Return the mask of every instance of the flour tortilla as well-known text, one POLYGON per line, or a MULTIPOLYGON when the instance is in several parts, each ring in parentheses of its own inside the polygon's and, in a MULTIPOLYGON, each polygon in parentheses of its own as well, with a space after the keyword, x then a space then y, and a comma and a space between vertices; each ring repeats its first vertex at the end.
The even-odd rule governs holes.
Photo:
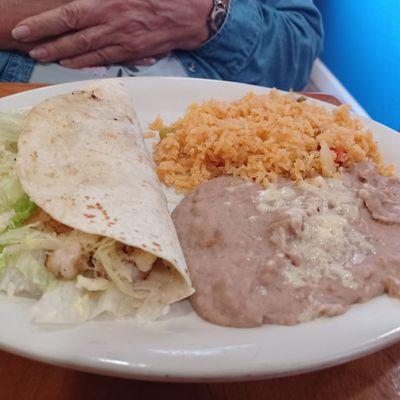
POLYGON ((88 233, 108 237, 151 253, 167 262, 172 268, 158 269, 148 277, 163 282, 161 296, 164 304, 169 304, 189 296, 193 291, 184 258, 163 192, 146 149, 136 113, 130 97, 121 81, 113 79, 104 81, 85 90, 52 98, 34 107, 28 115, 18 142, 17 173, 23 188, 33 201, 54 219, 72 228, 88 233))

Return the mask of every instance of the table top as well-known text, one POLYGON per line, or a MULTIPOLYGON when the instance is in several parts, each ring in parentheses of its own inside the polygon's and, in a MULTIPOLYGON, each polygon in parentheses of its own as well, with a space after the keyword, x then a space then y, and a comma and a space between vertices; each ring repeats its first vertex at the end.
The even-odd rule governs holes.
MULTIPOLYGON (((377 353, 346 364, 321 371, 291 377, 244 383, 182 384, 172 384, 134 381, 98 376, 55 367, 29 360, 0 351, 0 399, 14 400, 21 399, 55 399, 59 400, 76 399, 97 399, 118 398, 129 395, 138 399, 145 398, 158 398, 179 400, 188 399, 221 399, 238 400, 265 399, 312 400, 310 399, 341 400, 347 399, 356 400, 391 399, 400 398, 400 343, 377 353)), ((42 86, 40 85, 0 83, 0 97, 42 86)), ((338 100, 328 95, 315 94, 311 96, 337 104, 338 100)))

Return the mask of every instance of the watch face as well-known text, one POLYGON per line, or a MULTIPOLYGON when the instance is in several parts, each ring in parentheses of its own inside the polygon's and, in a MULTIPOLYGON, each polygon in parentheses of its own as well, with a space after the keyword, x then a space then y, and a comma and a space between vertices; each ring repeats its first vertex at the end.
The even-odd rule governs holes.
POLYGON ((225 20, 227 13, 227 7, 225 3, 223 1, 219 0, 214 0, 214 7, 212 11, 208 22, 211 35, 215 34, 219 31, 223 24, 225 20))
POLYGON ((208 20, 208 25, 210 32, 211 35, 214 35, 219 31, 223 24, 225 20, 227 12, 227 7, 225 3, 221 0, 214 0, 214 7, 212 11, 208 20))

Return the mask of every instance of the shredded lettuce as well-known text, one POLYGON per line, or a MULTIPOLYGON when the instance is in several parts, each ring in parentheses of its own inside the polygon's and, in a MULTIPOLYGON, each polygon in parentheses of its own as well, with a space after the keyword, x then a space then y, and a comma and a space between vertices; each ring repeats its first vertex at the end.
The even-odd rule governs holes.
POLYGON ((10 295, 16 295, 20 293, 29 295, 38 296, 44 291, 51 280, 54 279, 52 274, 48 271, 45 265, 46 250, 56 249, 62 245, 62 241, 52 234, 37 230, 31 225, 7 231, 0 235, 0 248, 2 252, 0 256, 0 290, 6 291, 10 295), (1 269, 1 262, 5 266, 1 269))
POLYGON ((6 265, 5 258, 3 254, 0 254, 0 278, 2 277, 5 271, 6 265))
POLYGON ((13 217, 12 217, 8 226, 8 229, 14 229, 20 227, 33 213, 37 207, 29 198, 25 193, 24 195, 17 200, 13 207, 15 213, 13 217))
POLYGON ((38 250, 43 249, 50 250, 54 250, 58 248, 62 245, 62 241, 55 236, 57 235, 35 229, 35 224, 31 224, 15 229, 7 231, 0 235, 0 247, 5 249, 2 254, 15 254, 21 249, 38 250))
POLYGON ((23 223, 35 212, 36 206, 24 192, 15 171, 18 138, 20 133, 24 114, 8 113, 0 113, 0 279, 0 289, 12 295, 20 292, 37 295, 43 290, 51 278, 44 265, 44 254, 43 249, 57 247, 57 239, 50 235, 36 230, 31 226, 22 227, 23 223))
POLYGON ((28 219, 36 209, 35 205, 24 192, 18 179, 15 172, 15 167, 17 151, 17 143, 23 120, 25 114, 0 113, 0 223, 0 232, 9 229, 14 229, 20 227, 26 219, 28 219), (3 222, 7 220, 7 225, 3 222))
POLYGON ((21 129, 22 125, 24 119, 26 114, 24 113, 0 112, 0 143, 7 148, 12 148, 16 152, 17 148, 16 146, 21 129))
POLYGON ((139 306, 144 299, 149 295, 149 290, 144 289, 138 290, 136 288, 134 282, 140 279, 138 270, 123 262, 116 252, 116 242, 111 239, 103 239, 101 244, 94 254, 93 258, 101 262, 110 279, 121 292, 128 296, 139 300, 136 306, 139 306))
POLYGON ((6 292, 9 296, 22 295, 27 295, 33 297, 40 297, 51 282, 56 278, 45 268, 43 260, 43 252, 37 252, 21 251, 20 253, 12 256, 6 263, 6 267, 0 281, 0 290, 6 292))
POLYGON ((109 280, 102 278, 88 278, 82 275, 78 275, 77 278, 76 283, 76 287, 79 289, 85 289, 91 292, 101 291, 106 290, 109 286, 111 284, 109 280))
MULTIPOLYGON (((13 178, 8 178, 0 181, 0 215, 11 212, 16 213, 16 208, 20 212, 22 211, 22 207, 26 206, 26 200, 23 198, 27 195, 23 191, 21 186, 18 180, 13 178)), ((32 206, 29 206, 29 216, 26 209, 24 216, 25 215, 27 219, 34 211, 32 206)))
POLYGON ((137 307, 137 300, 125 295, 110 282, 103 290, 91 291, 80 288, 79 289, 74 281, 62 281, 58 280, 53 282, 33 308, 33 318, 34 322, 42 324, 70 324, 81 323, 95 318, 101 315, 106 317, 118 318, 131 316, 135 315, 137 307))
POLYGON ((18 179, 15 173, 15 154, 8 151, 0 146, 0 213, 2 213, 12 209, 13 205, 22 197, 24 196, 24 192, 18 179))
POLYGON ((15 213, 13 210, 10 210, 10 211, 0 214, 0 233, 6 230, 8 227, 10 223, 12 218, 14 217, 15 213))

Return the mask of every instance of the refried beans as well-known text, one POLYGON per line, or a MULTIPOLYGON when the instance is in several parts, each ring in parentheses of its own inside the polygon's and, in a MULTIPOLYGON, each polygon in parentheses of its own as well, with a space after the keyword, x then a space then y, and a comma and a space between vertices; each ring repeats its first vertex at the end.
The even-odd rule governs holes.
POLYGON ((250 327, 265 324, 278 324, 291 325, 307 321, 320 316, 334 316, 345 312, 351 304, 366 301, 385 292, 392 296, 400 297, 400 179, 378 176, 373 165, 365 163, 343 171, 337 178, 328 179, 320 177, 297 183, 282 180, 265 190, 260 185, 232 177, 219 177, 200 186, 183 200, 172 215, 196 292, 191 298, 192 305, 201 317, 216 324, 237 327, 250 327))

